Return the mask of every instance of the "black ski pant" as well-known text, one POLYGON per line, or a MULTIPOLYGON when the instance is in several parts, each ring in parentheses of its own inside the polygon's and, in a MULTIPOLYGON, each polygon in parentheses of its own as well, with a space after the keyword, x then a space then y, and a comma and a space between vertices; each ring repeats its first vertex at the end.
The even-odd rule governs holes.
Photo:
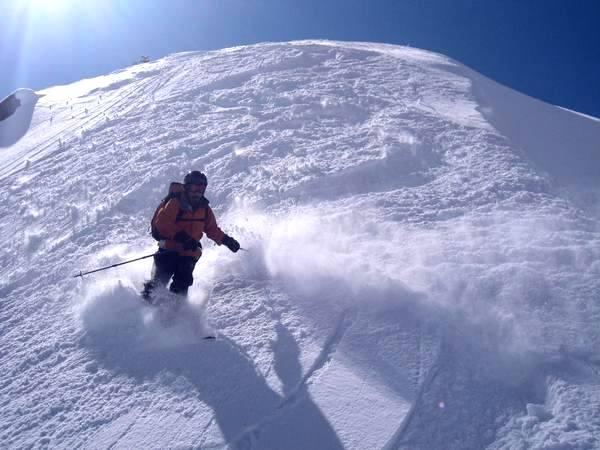
POLYGON ((152 279, 144 284, 143 297, 149 301, 151 293, 155 286, 166 286, 172 278, 169 290, 174 293, 186 296, 189 288, 193 283, 193 272, 197 259, 187 256, 181 256, 177 253, 160 249, 154 257, 154 263, 152 271, 152 279))

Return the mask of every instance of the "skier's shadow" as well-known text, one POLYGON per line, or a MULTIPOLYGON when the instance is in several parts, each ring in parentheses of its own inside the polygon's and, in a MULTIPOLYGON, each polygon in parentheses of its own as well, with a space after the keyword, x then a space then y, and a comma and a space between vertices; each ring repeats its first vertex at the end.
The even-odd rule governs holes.
MULTIPOLYGON (((297 449, 315 448, 342 449, 343 447, 331 425, 312 399, 303 382, 302 368, 299 360, 300 352, 297 344, 288 329, 281 325, 277 326, 277 339, 273 344, 274 368, 282 384, 282 394, 278 393, 268 385, 264 377, 256 368, 251 358, 233 341, 225 337, 177 349, 146 351, 142 353, 126 350, 122 353, 102 352, 99 363, 109 365, 111 370, 122 371, 142 382, 153 376, 166 371, 184 377, 194 386, 200 400, 212 408, 216 424, 220 431, 208 429, 202 437, 202 447, 248 448, 253 447, 267 449, 297 449)), ((191 432, 189 436, 197 441, 200 436, 191 432)))

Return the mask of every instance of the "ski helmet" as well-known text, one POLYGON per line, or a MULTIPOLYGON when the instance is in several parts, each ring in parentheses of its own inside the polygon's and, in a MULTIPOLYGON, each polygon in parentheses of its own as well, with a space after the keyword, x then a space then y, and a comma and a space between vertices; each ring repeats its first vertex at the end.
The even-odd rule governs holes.
POLYGON ((199 171, 193 171, 189 173, 184 177, 184 184, 186 185, 190 184, 199 185, 207 185, 207 179, 206 175, 199 171))

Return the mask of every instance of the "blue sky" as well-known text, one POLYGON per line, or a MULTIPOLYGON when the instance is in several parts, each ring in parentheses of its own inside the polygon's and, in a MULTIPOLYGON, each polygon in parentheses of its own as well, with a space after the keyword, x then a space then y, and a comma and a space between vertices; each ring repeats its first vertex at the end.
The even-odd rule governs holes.
POLYGON ((600 1, 594 0, 238 0, 0 0, 0 99, 18 87, 41 88, 103 74, 127 66, 144 55, 156 58, 178 51, 207 50, 260 42, 316 38, 405 44, 445 54, 502 83, 534 97, 600 118, 600 1))

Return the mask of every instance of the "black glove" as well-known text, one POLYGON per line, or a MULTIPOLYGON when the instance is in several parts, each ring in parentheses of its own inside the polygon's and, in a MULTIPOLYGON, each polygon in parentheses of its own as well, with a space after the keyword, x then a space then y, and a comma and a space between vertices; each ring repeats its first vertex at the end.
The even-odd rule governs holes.
POLYGON ((240 249, 240 244, 233 238, 227 235, 224 235, 222 242, 222 244, 226 246, 231 251, 235 253, 236 252, 240 249))
POLYGON ((174 236, 174 240, 182 244, 184 250, 191 251, 195 251, 202 247, 201 246, 200 242, 194 239, 190 236, 184 231, 180 231, 174 236))

